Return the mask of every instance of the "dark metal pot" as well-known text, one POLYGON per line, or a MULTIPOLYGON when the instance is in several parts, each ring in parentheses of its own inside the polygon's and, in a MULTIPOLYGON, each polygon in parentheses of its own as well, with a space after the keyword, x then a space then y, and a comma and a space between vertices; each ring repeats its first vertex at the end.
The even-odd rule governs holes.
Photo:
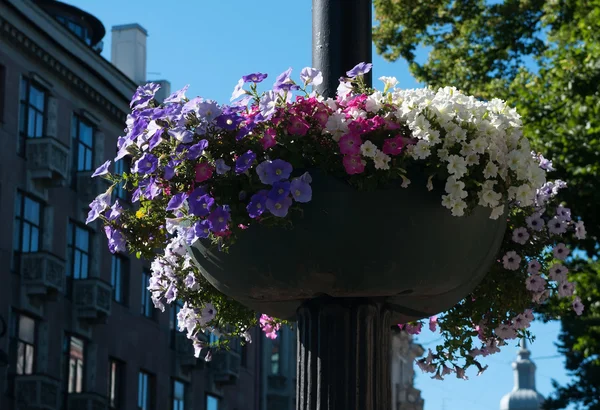
POLYGON ((249 227, 227 253, 209 249, 199 240, 191 248, 192 256, 207 280, 220 291, 258 312, 285 319, 293 319, 300 304, 305 300, 325 295, 336 297, 363 297, 386 303, 393 312, 392 320, 397 323, 424 318, 449 309, 467 295, 483 278, 496 258, 506 229, 506 218, 489 219, 490 208, 477 207, 469 217, 455 217, 441 205, 441 184, 431 192, 427 191, 424 180, 415 178, 408 188, 395 187, 373 191, 358 191, 342 180, 312 171, 313 201, 303 205, 304 215, 294 218, 294 229, 275 229, 256 225, 249 227))

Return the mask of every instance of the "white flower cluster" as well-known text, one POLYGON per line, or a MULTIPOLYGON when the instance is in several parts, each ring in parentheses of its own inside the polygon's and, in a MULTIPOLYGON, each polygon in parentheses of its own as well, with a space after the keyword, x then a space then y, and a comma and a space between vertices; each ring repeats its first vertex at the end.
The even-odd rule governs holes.
POLYGON ((392 101, 398 108, 396 117, 408 125, 418 142, 407 149, 414 159, 426 159, 433 153, 444 163, 450 176, 445 187, 447 195, 443 196, 443 205, 452 210, 453 215, 460 216, 464 214, 466 199, 472 193, 465 190, 465 182, 476 181, 481 188, 477 193, 479 205, 492 208, 491 218, 495 219, 504 213, 504 198, 518 201, 522 207, 533 204, 536 192, 545 182, 545 172, 540 166, 538 161, 532 157, 529 142, 522 134, 520 117, 515 110, 497 98, 485 103, 463 94, 454 87, 445 87, 435 91, 429 88, 409 90, 395 90, 392 95, 392 101))

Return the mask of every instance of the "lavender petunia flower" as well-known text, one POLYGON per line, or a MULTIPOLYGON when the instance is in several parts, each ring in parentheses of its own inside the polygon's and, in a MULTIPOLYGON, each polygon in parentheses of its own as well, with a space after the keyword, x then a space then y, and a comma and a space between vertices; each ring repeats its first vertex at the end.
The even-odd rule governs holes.
POLYGON ((127 250, 125 238, 121 232, 115 229, 111 225, 107 225, 103 228, 108 239, 108 244, 109 250, 112 254, 119 252, 126 252, 127 250))
POLYGON ((171 211, 179 209, 187 198, 188 197, 187 193, 183 192, 175 195, 169 200, 166 210, 171 211))
POLYGON ((111 161, 109 160, 107 161, 95 170, 91 177, 93 178, 99 176, 105 175, 109 173, 108 168, 110 167, 111 161))
POLYGON ((153 155, 149 153, 144 153, 141 158, 136 161, 132 170, 135 174, 136 173, 144 175, 147 174, 152 173, 157 170, 158 163, 158 159, 153 155))
POLYGON ((273 86, 273 91, 285 91, 296 90, 300 88, 298 87, 290 77, 291 71, 292 73, 292 68, 289 69, 279 75, 276 79, 276 81, 273 86))
POLYGON ((373 64, 369 63, 362 62, 358 64, 353 68, 346 73, 348 77, 353 78, 358 76, 359 75, 363 75, 367 73, 371 70, 373 64))
POLYGON ((223 207, 218 207, 212 211, 207 220, 211 223, 212 231, 217 233, 225 231, 227 227, 227 223, 229 222, 230 216, 229 212, 223 207))
POLYGON ((231 170, 231 167, 227 165, 223 159, 217 159, 215 162, 215 166, 217 174, 222 175, 226 173, 230 170, 231 170))
POLYGON ((193 141, 193 139, 194 133, 187 129, 182 127, 176 127, 178 128, 169 129, 168 132, 169 135, 178 141, 182 143, 189 143, 193 141))
POLYGON ((238 82, 234 89, 234 90, 230 99, 230 101, 234 101, 235 100, 241 96, 247 93, 243 88, 243 86, 245 82, 242 77, 238 82))
POLYGON ((151 200, 157 197, 161 194, 162 191, 160 187, 156 182, 156 178, 150 178, 146 184, 146 188, 143 194, 146 198, 151 200))
POLYGON ((207 220, 201 220, 203 221, 196 222, 194 225, 195 235, 199 238, 208 238, 211 230, 211 225, 209 221, 207 220))
POLYGON ((97 219, 103 211, 104 212, 110 205, 110 201, 112 190, 111 188, 105 192, 99 195, 89 204, 90 209, 86 221, 86 225, 93 221, 97 219))
POLYGON ((174 177, 175 173, 175 167, 181 162, 178 160, 171 159, 167 164, 164 169, 164 174, 163 176, 165 180, 170 180, 174 177))
POLYGON ((162 102, 166 103, 177 102, 175 103, 181 102, 184 98, 185 100, 185 94, 189 87, 189 83, 188 85, 186 85, 181 89, 173 93, 162 102))
POLYGON ((117 199, 113 205, 110 209, 110 211, 107 217, 108 220, 113 221, 117 221, 123 211, 123 207, 122 207, 117 199))
POLYGON ((204 139, 195 144, 190 147, 189 147, 188 151, 186 155, 186 159, 193 160, 197 159, 201 156, 208 145, 208 141, 204 139))
POLYGON ((266 210, 266 206, 267 196, 268 191, 262 190, 252 196, 249 203, 246 208, 250 217, 255 218, 261 215, 266 210))
POLYGON ((246 75, 242 77, 242 80, 246 83, 248 82, 259 83, 266 79, 268 75, 263 73, 251 73, 253 74, 246 75))
POLYGON ((266 204, 268 210, 274 215, 280 217, 284 217, 287 215, 289 207, 292 205, 292 198, 288 196, 279 201, 275 201, 271 199, 267 199, 266 204))
POLYGON ((149 103, 154 97, 156 93, 160 88, 160 85, 155 83, 150 83, 138 87, 130 103, 130 107, 133 108, 135 107, 136 110, 142 109, 147 107, 149 103))
POLYGON ((148 141, 148 150, 150 150, 151 151, 163 141, 162 136, 164 129, 160 128, 153 135, 148 141))
POLYGON ((236 159, 235 166, 235 172, 238 174, 242 173, 249 169, 252 165, 254 161, 256 158, 256 154, 254 153, 250 150, 248 150, 248 151, 236 159))
POLYGON ((214 204, 214 199, 205 193, 203 189, 197 188, 189 195, 188 200, 189 207, 191 212, 198 217, 202 217, 206 216, 210 213, 211 209, 214 204))
POLYGON ((305 67, 301 72, 300 77, 304 83, 305 86, 309 84, 316 86, 320 85, 323 81, 323 77, 322 72, 314 68, 309 67, 305 67))
POLYGON ((263 184, 271 185, 276 182, 282 180, 288 179, 293 169, 291 164, 281 159, 277 159, 272 161, 268 160, 263 162, 256 167, 256 171, 260 179, 263 184))
POLYGON ((290 191, 295 201, 303 203, 309 202, 312 198, 312 189, 310 185, 302 177, 296 178, 291 181, 290 191))
POLYGON ((222 111, 216 101, 210 100, 205 100, 197 104, 197 115, 202 119, 208 122, 211 122, 220 115, 221 115, 222 111))
POLYGON ((278 181, 273 184, 272 189, 269 191, 268 198, 276 202, 278 202, 282 200, 289 195, 290 191, 290 187, 291 185, 289 181, 278 181))
POLYGON ((276 106, 277 102, 278 94, 272 91, 267 91, 262 97, 259 102, 259 106, 260 112, 267 120, 275 113, 277 107, 276 106))

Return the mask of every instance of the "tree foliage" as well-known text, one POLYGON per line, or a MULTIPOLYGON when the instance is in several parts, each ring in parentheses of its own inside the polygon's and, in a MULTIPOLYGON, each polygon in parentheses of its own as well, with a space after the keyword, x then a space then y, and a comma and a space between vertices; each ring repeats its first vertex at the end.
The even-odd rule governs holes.
MULTIPOLYGON (((600 256, 599 238, 600 234, 600 187, 600 0, 374 0, 377 24, 372 33, 377 51, 389 60, 406 59, 416 79, 434 87, 451 85, 482 99, 500 98, 515 106, 524 118, 524 131, 535 149, 553 160, 556 169, 551 176, 565 180, 569 186, 562 194, 564 199, 585 222, 588 236, 583 249, 591 258, 600 256), (420 58, 417 50, 422 47, 429 52, 426 59, 420 58)), ((566 386, 556 386, 555 394, 546 403, 547 408, 564 408, 570 402, 587 409, 600 409, 600 281, 600 264, 582 262, 582 272, 575 278, 586 308, 582 317, 561 317, 562 329, 559 339, 560 351, 566 355, 567 368, 574 376, 574 382, 566 386)), ((548 308, 547 319, 553 316, 553 308, 548 308)))

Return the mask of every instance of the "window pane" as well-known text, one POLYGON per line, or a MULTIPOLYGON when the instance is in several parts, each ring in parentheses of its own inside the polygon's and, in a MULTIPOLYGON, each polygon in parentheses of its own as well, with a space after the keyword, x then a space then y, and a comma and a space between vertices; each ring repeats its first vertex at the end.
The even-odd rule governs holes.
POLYGON ((86 230, 79 227, 76 227, 76 247, 86 252, 89 252, 89 232, 86 230))
POLYGON ((20 340, 34 345, 35 329, 35 323, 34 319, 24 315, 19 315, 19 334, 18 336, 20 340))
POLYGON ((74 225, 70 222, 69 221, 67 233, 67 237, 68 245, 71 246, 73 245, 73 233, 74 225))
POLYGON ((110 365, 109 388, 109 404, 111 407, 115 407, 116 405, 117 398, 116 393, 117 371, 117 366, 116 362, 112 361, 111 361, 110 365))
POLYGON ((25 350, 25 343, 21 342, 18 342, 17 352, 17 356, 16 369, 17 374, 24 374, 25 350))
POLYGON ((34 137, 39 138, 43 137, 44 132, 43 128, 44 124, 44 118, 42 113, 36 112, 35 118, 36 118, 35 124, 36 123, 35 133, 34 137))
POLYGON ((85 150, 84 146, 80 143, 78 145, 78 156, 77 171, 81 171, 85 169, 85 150))
POLYGON ((39 229, 36 227, 31 227, 31 233, 30 231, 31 236, 30 240, 31 240, 30 244, 30 248, 29 251, 32 252, 37 252, 39 249, 39 229))
POLYGON ((74 252, 74 258, 73 277, 78 280, 81 276, 81 252, 76 250, 74 252))
POLYGON ((80 278, 85 280, 88 276, 89 259, 87 254, 81 253, 81 270, 80 274, 81 274, 80 278))
POLYGON ((35 128, 36 130, 35 124, 36 118, 36 114, 35 110, 31 107, 29 107, 27 121, 28 119, 27 126, 27 137, 33 137, 35 134, 35 128))
POLYGON ((25 369, 24 367, 25 374, 31 374, 33 373, 34 351, 34 346, 29 344, 26 344, 25 351, 25 369))
POLYGON ((27 115, 26 116, 27 111, 27 107, 25 103, 21 103, 19 110, 19 131, 24 134, 26 133, 27 115))
POLYGON ((93 135, 93 131, 92 127, 87 124, 80 122, 80 126, 79 131, 80 133, 79 138, 86 146, 91 148, 93 146, 92 141, 93 135))
POLYGON ((27 95, 28 83, 27 79, 23 78, 21 78, 20 91, 20 100, 25 101, 27 100, 27 95))
POLYGON ((219 400, 215 396, 207 395, 206 404, 206 410, 219 410, 219 400))
POLYGON ((30 240, 30 225, 23 222, 22 227, 23 225, 22 234, 21 251, 26 253, 30 251, 30 246, 29 248, 30 240))
POLYGON ((24 219, 38 226, 40 225, 40 203, 30 198, 25 197, 24 210, 24 219))
POLYGON ((77 138, 78 122, 78 121, 77 117, 73 116, 72 118, 71 125, 71 136, 74 140, 75 139, 77 138))
POLYGON ((42 90, 41 90, 35 86, 32 85, 30 88, 30 98, 29 100, 31 105, 36 108, 40 111, 44 112, 45 94, 42 90))
POLYGON ((90 149, 86 149, 85 151, 86 155, 85 160, 85 168, 84 170, 88 171, 92 169, 92 152, 90 149))

